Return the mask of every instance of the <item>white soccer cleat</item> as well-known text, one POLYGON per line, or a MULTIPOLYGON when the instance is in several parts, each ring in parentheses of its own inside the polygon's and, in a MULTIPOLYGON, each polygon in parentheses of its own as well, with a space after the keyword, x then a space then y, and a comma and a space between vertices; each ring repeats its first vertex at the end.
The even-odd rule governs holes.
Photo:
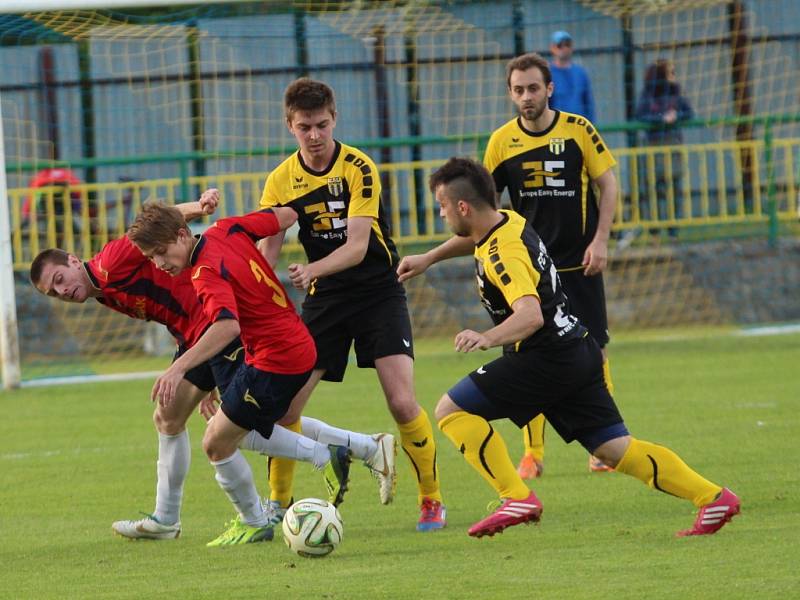
POLYGON ((152 539, 156 540, 165 539, 173 539, 178 538, 181 532, 181 527, 180 522, 170 525, 160 524, 152 515, 148 515, 144 518, 139 520, 125 520, 112 523, 112 530, 119 535, 131 539, 152 539))
POLYGON ((373 435, 372 437, 376 442, 378 447, 375 453, 370 457, 364 461, 365 466, 369 469, 370 473, 378 480, 379 485, 380 502, 385 505, 391 503, 395 495, 396 481, 395 459, 397 450, 394 436, 387 433, 373 435))

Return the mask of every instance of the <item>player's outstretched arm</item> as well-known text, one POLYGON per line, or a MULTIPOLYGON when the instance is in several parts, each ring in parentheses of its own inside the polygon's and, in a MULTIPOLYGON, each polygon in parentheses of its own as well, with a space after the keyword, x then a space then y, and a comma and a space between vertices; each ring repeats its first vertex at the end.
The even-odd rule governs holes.
POLYGON ((199 200, 194 202, 185 202, 174 205, 181 213, 184 218, 187 222, 204 216, 213 214, 218 206, 220 197, 219 192, 216 188, 210 188, 203 192, 199 200))
POLYGON ((399 282, 403 282, 423 273, 432 265, 443 260, 459 256, 463 256, 471 254, 474 250, 474 244, 471 239, 466 237, 454 236, 440 245, 421 255, 410 255, 403 258, 400 262, 397 269, 399 282))
POLYGON ((183 378, 186 372, 208 360, 220 352, 240 334, 239 322, 234 319, 223 319, 215 322, 208 328, 197 342, 174 362, 162 375, 158 377, 152 389, 151 396, 152 401, 159 401, 160 405, 166 407, 174 400, 178 385, 183 378))

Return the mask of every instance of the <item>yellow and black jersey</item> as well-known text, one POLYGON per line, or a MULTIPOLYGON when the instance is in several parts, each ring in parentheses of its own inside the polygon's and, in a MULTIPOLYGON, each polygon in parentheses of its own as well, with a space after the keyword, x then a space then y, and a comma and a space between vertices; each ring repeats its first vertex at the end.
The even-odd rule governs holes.
POLYGON ((508 188, 512 208, 527 219, 544 242, 558 270, 579 268, 586 248, 592 240, 596 231, 599 213, 597 201, 590 182, 617 164, 599 134, 588 120, 578 115, 556 111, 554 121, 548 129, 534 133, 524 128, 519 118, 510 121, 495 131, 491 137, 484 158, 484 165, 492 173, 498 193, 508 188))
POLYGON ((299 239, 310 262, 321 259, 346 243, 348 218, 360 216, 371 217, 373 221, 367 252, 361 263, 343 271, 314 281, 309 289, 309 295, 316 296, 331 293, 363 293, 365 287, 376 288, 399 285, 395 271, 399 258, 394 244, 390 237, 380 200, 381 182, 374 162, 362 151, 336 141, 335 151, 329 167, 322 171, 315 171, 305 164, 299 151, 288 158, 268 175, 260 203, 261 207, 290 206, 298 213, 299 239))
POLYGON ((505 347, 505 352, 522 351, 532 348, 544 348, 586 335, 586 330, 569 311, 567 299, 563 291, 555 268, 542 241, 528 222, 520 215, 512 211, 500 210, 503 218, 476 246, 474 253, 478 285, 482 301, 495 324, 499 324, 511 315, 513 303, 521 297, 529 295, 539 299, 545 324, 532 335, 512 346, 505 347))

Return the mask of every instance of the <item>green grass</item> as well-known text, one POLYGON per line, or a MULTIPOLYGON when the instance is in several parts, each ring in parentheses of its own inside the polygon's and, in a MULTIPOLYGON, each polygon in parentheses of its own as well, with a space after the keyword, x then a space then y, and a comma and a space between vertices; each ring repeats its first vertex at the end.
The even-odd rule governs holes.
MULTIPOLYGON (((721 332, 696 332, 690 338, 660 340, 653 336, 618 336, 610 348, 618 402, 633 435, 670 446, 702 474, 735 490, 743 500, 743 513, 716 536, 677 540, 672 533, 691 524, 694 510, 687 502, 657 493, 620 474, 588 474, 585 453, 575 444, 567 446, 549 429, 545 476, 534 485, 546 508, 541 525, 512 527, 502 535, 480 540, 469 539, 465 530, 483 515, 492 491, 438 431, 440 467, 449 520, 445 531, 426 535, 415 533, 416 496, 409 465, 400 456, 398 497, 392 506, 379 506, 376 486, 365 470, 355 466, 351 490, 342 508, 346 538, 332 556, 316 561, 293 556, 278 536, 274 542, 224 549, 207 549, 204 544, 221 532, 232 511, 200 449, 203 425, 196 414, 190 422, 194 460, 185 489, 182 538, 167 542, 132 542, 111 536, 110 522, 153 509, 156 439, 150 420, 149 381, 26 389, 0 395, 4 415, 0 435, 0 598, 546 598, 790 598, 800 593, 800 485, 798 481, 800 422, 800 380, 796 373, 800 335, 744 338, 721 332)), ((393 428, 373 373, 350 368, 345 385, 322 385, 309 405, 308 414, 354 429, 372 432, 393 428)), ((444 342, 421 344, 416 369, 418 397, 430 414, 441 393, 488 355, 456 356, 444 342)), ((305 465, 297 467, 295 497, 325 495, 320 475, 305 465)), ((522 445, 519 431, 503 421, 498 425, 516 461, 522 445)), ((261 491, 266 489, 264 459, 251 457, 261 491)))

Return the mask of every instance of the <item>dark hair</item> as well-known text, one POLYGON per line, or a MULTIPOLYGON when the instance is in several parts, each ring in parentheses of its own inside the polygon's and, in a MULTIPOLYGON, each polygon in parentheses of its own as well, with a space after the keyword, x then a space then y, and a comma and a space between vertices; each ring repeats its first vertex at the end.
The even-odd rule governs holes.
POLYGON ((537 53, 528 53, 515 57, 508 62, 506 67, 507 85, 510 90, 510 80, 512 72, 516 70, 523 71, 533 68, 539 68, 546 86, 550 84, 552 80, 551 71, 547 60, 537 53))
POLYGON ((40 252, 33 260, 30 267, 30 280, 34 287, 38 287, 44 268, 48 265, 52 265, 69 266, 69 253, 61 249, 55 248, 51 248, 40 252))
POLYGON ((304 77, 296 80, 289 85, 284 94, 284 106, 286 119, 290 122, 295 112, 300 111, 309 112, 327 108, 333 116, 336 111, 334 90, 325 83, 304 77))
POLYGON ((141 211, 127 231, 128 238, 141 249, 148 250, 164 248, 167 244, 177 241, 179 230, 189 228, 181 212, 173 206, 169 206, 159 201, 149 201, 144 204, 141 211))
POLYGON ((680 91, 679 85, 675 82, 669 81, 669 73, 674 67, 672 62, 668 59, 660 58, 648 66, 645 73, 644 84, 646 90, 654 96, 675 95, 679 95, 680 91))
POLYGON ((430 190, 434 192, 440 186, 448 187, 447 194, 449 198, 465 201, 475 207, 486 205, 496 209, 494 180, 486 168, 478 162, 467 158, 452 157, 444 165, 431 174, 429 181, 430 190))

